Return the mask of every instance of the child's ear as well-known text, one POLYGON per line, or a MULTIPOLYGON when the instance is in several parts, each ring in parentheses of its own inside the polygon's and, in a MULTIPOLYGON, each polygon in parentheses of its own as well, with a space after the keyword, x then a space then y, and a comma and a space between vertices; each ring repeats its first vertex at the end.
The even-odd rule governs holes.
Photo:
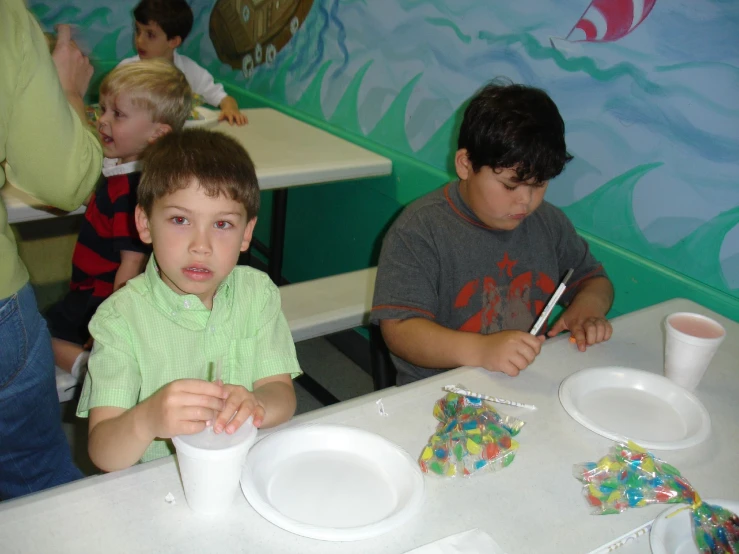
POLYGON ((172 131, 171 125, 164 123, 157 123, 155 128, 148 140, 148 143, 151 144, 163 136, 172 131))
POLYGON ((257 221, 256 216, 250 221, 248 222, 245 230, 240 250, 241 252, 245 252, 248 248, 252 239, 253 232, 257 221))
POLYGON ((168 39, 168 43, 169 47, 173 50, 179 47, 182 43, 182 39, 180 36, 176 36, 171 39, 168 39))
POLYGON ((456 151, 454 160, 455 162, 455 167, 457 175, 461 180, 465 180, 469 177, 472 172, 472 168, 471 163, 468 157, 468 151, 465 149, 460 149, 456 151))
POLYGON ((143 243, 148 244, 152 244, 151 233, 149 227, 149 222, 148 217, 143 209, 140 205, 137 205, 135 209, 135 222, 138 233, 140 238, 143 243))

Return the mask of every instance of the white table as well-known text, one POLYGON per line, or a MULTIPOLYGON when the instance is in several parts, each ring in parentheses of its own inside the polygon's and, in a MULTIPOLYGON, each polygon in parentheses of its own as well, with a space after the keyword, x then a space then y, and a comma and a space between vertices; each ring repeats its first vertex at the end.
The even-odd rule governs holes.
MULTIPOLYGON (((241 110, 250 119, 248 124, 240 127, 221 122, 213 128, 235 138, 245 147, 254 162, 261 190, 274 190, 271 230, 271 249, 269 263, 269 273, 278 284, 282 264, 288 187, 389 175, 393 169, 391 160, 373 153, 350 142, 270 108, 241 110)), ((20 191, 6 186, 0 191, 6 203, 9 223, 16 223, 47 218, 59 215, 39 208, 37 201, 20 191)), ((84 213, 84 208, 71 213, 84 213)), ((203 109, 206 114, 216 113, 203 109)))
MULTIPOLYGON (((536 404, 539 410, 509 409, 505 412, 524 418, 527 423, 517 438, 521 444, 515 461, 505 470, 470 479, 426 478, 427 494, 423 513, 392 533, 357 543, 330 543, 302 538, 279 529, 260 517, 240 494, 230 514, 217 521, 202 520, 188 510, 174 461, 171 457, 112 474, 92 478, 0 505, 0 534, 3 554, 18 552, 84 552, 97 549, 109 552, 230 552, 241 551, 275 553, 401 553, 425 543, 475 527, 485 530, 510 554, 529 553, 585 554, 654 518, 665 507, 652 506, 609 516, 590 516, 578 481, 571 476, 573 463, 596 460, 606 453, 612 443, 575 423, 560 406, 556 392, 563 378, 582 368, 620 364, 660 373, 662 361, 662 320, 669 312, 687 310, 710 314, 726 326, 728 335, 696 393, 712 415, 712 435, 705 443, 687 450, 656 452, 678 467, 704 497, 739 498, 736 462, 739 457, 739 340, 739 325, 686 300, 674 300, 615 319, 612 341, 580 353, 564 338, 549 341, 537 361, 516 379, 476 368, 463 368, 405 387, 388 389, 300 416, 287 425, 315 422, 347 424, 375 432, 396 443, 416 458, 436 424, 431 412, 444 384, 461 383, 474 390, 536 404), (389 417, 380 417, 375 401, 381 397, 389 417), (171 491, 177 503, 169 506, 163 498, 171 491)), ((618 552, 649 553, 648 540, 642 540, 618 552)))

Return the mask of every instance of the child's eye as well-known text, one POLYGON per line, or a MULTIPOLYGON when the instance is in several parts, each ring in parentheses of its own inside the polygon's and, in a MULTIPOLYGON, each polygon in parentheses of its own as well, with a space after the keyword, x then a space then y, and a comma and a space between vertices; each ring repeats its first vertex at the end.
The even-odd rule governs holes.
POLYGON ((155 34, 152 32, 148 32, 147 35, 149 39, 153 39, 155 38, 155 34))
POLYGON ((504 183, 504 187, 508 190, 511 191, 516 190, 517 186, 510 186, 504 183))
POLYGON ((170 219, 175 225, 184 225, 188 223, 188 222, 187 218, 180 216, 175 216, 170 219))
POLYGON ((232 227, 233 226, 230 222, 226 221, 217 221, 214 226, 218 229, 224 230, 232 227))
POLYGON ((114 115, 116 118, 120 118, 124 117, 124 114, 121 112, 117 110, 114 110, 114 115))

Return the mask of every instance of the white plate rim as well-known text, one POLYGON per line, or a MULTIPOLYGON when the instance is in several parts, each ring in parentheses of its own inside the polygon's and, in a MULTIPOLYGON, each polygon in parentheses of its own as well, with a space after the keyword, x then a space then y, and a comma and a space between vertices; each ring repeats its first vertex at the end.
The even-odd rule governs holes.
MULTIPOLYGON (((688 506, 687 504, 679 504, 671 506, 660 513, 653 521, 649 538, 650 547, 653 554, 670 554, 665 547, 665 533, 667 528, 666 519, 669 515, 688 506)), ((703 500, 705 503, 718 505, 731 510, 735 513, 739 513, 739 501, 712 498, 703 500)))
POLYGON ((219 122, 218 117, 219 112, 200 106, 193 109, 203 116, 203 119, 197 120, 187 120, 184 125, 185 128, 208 128, 216 126, 219 122))
POLYGON ((414 490, 410 501, 407 506, 390 517, 371 524, 357 527, 340 529, 316 526, 295 520, 284 515, 276 509, 265 499, 249 487, 250 479, 248 471, 250 456, 247 455, 240 482, 242 492, 253 509, 269 522, 285 530, 301 536, 327 541, 347 542, 365 539, 381 535, 404 524, 419 512, 425 502, 425 483, 423 475, 415 459, 399 446, 378 434, 351 426, 332 424, 306 424, 288 428, 271 434, 256 443, 248 454, 268 446, 270 441, 286 433, 299 433, 308 429, 314 430, 319 429, 329 433, 337 431, 354 433, 380 439, 390 449, 394 450, 408 463, 409 473, 414 483, 414 490))
POLYGON ((661 375, 644 370, 619 366, 605 366, 599 367, 582 369, 566 377, 561 383, 559 389, 559 396, 560 402, 569 416, 586 428, 604 437, 617 441, 626 441, 633 437, 625 437, 598 425, 582 413, 575 405, 569 393, 569 388, 575 380, 585 378, 590 374, 616 371, 634 375, 642 379, 652 380, 679 392, 695 406, 700 414, 701 422, 698 432, 694 434, 677 441, 661 441, 639 440, 638 444, 645 448, 659 450, 677 450, 697 445, 707 439, 711 432, 711 423, 709 414, 702 402, 693 394, 661 375))

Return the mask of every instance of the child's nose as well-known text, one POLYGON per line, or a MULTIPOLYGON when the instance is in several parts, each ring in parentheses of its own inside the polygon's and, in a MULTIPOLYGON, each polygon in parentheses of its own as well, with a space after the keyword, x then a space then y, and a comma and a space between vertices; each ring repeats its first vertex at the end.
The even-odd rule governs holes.
POLYGON ((517 187, 517 194, 518 192, 517 198, 518 202, 523 205, 527 205, 531 202, 532 194, 532 190, 530 186, 525 185, 517 187))
POLYGON ((211 252, 211 247, 210 236, 207 230, 200 230, 196 229, 193 233, 190 245, 190 251, 194 253, 207 254, 211 252))

